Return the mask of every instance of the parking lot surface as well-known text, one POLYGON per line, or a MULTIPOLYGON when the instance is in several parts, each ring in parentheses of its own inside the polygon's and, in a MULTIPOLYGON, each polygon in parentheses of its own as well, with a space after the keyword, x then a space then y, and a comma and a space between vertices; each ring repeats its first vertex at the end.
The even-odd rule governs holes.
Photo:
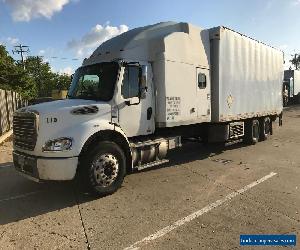
POLYGON ((170 162, 164 166, 131 174, 126 177, 121 189, 113 195, 96 199, 86 194, 78 192, 73 182, 40 184, 27 180, 13 169, 11 152, 12 144, 9 140, 0 147, 0 249, 157 249, 243 249, 239 243, 239 234, 297 234, 297 245, 299 249, 300 225, 300 106, 293 106, 285 109, 284 114, 283 127, 274 126, 274 134, 267 140, 252 146, 246 146, 240 142, 225 146, 205 146, 199 143, 191 142, 181 149, 170 155, 170 162))

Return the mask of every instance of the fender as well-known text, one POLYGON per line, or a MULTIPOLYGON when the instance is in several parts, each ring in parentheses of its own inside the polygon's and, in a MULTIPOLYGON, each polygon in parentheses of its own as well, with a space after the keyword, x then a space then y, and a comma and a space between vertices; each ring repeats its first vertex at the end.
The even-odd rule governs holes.
POLYGON ((83 157, 85 153, 89 151, 90 147, 91 147, 96 143, 100 141, 106 140, 114 142, 120 146, 123 150, 125 154, 126 158, 127 173, 128 171, 129 173, 132 169, 132 152, 131 150, 129 141, 126 135, 122 129, 118 126, 109 122, 103 126, 99 126, 100 130, 97 131, 89 135, 89 136, 85 141, 80 151, 79 158, 79 162, 82 157, 83 157))

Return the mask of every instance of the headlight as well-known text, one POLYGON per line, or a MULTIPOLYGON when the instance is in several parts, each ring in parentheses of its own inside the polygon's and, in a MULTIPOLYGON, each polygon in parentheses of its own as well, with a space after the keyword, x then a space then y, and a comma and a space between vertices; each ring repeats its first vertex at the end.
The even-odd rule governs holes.
POLYGON ((42 149, 44 150, 42 151, 59 151, 70 150, 72 146, 72 139, 70 138, 57 138, 59 139, 50 140, 46 142, 42 149))

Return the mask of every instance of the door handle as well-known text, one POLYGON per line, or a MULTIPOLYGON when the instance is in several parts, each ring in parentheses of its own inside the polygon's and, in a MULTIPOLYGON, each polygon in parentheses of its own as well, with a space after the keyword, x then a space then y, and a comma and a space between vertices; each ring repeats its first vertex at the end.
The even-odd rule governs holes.
POLYGON ((150 120, 152 116, 152 107, 149 107, 147 110, 147 120, 150 120))

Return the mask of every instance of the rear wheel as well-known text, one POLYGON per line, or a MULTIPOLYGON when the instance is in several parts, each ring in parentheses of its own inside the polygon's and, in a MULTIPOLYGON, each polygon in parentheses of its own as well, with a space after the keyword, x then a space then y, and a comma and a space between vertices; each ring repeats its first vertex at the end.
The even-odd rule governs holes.
POLYGON ((262 140, 266 140, 268 138, 271 133, 272 122, 271 121, 269 117, 265 117, 261 119, 260 124, 260 139, 262 140))
POLYGON ((83 165, 81 169, 82 173, 83 180, 86 187, 93 193, 97 195, 102 196, 108 195, 113 193, 119 188, 120 188, 126 173, 126 164, 124 152, 122 150, 118 145, 112 142, 104 141, 99 143, 89 152, 84 156, 83 165))
POLYGON ((244 138, 244 142, 248 144, 255 144, 259 141, 260 131, 259 121, 256 119, 252 119, 254 120, 249 120, 245 122, 245 129, 244 138))

